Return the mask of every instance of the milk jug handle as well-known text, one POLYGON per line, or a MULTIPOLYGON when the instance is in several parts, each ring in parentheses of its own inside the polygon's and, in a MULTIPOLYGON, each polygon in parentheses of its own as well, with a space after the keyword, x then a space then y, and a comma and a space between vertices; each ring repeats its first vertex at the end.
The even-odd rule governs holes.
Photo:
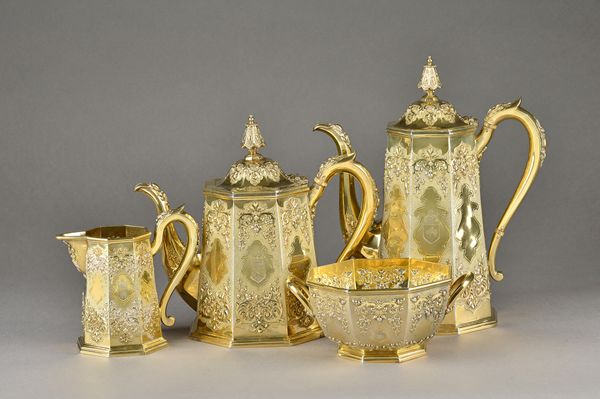
POLYGON ((185 250, 184 255, 173 276, 168 283, 162 295, 159 306, 161 321, 167 326, 172 326, 176 319, 172 316, 167 316, 167 305, 174 291, 185 275, 197 251, 198 243, 198 226, 195 220, 183 210, 183 206, 159 214, 156 221, 156 229, 154 235, 154 242, 152 243, 151 252, 154 256, 159 250, 163 243, 164 232, 168 225, 174 222, 181 222, 185 228, 188 238, 185 250))
POLYGON ((496 270, 495 260, 498 247, 508 224, 534 181, 546 155, 546 143, 545 132, 537 119, 530 113, 520 106, 521 100, 519 99, 511 103, 498 104, 490 109, 486 116, 481 130, 476 138, 476 152, 479 160, 487 147, 498 124, 504 120, 511 119, 518 121, 526 129, 529 139, 529 156, 520 182, 500 220, 491 241, 488 259, 488 264, 490 275, 495 280, 500 282, 503 278, 503 273, 496 270))

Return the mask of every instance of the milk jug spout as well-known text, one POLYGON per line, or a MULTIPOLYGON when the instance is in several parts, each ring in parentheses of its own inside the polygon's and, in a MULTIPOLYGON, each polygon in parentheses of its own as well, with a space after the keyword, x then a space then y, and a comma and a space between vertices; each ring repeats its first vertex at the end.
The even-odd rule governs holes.
POLYGON ((71 259, 78 271, 79 271, 85 275, 86 271, 86 263, 87 241, 86 232, 85 231, 81 232, 66 233, 61 235, 56 236, 57 239, 63 241, 67 246, 71 259))

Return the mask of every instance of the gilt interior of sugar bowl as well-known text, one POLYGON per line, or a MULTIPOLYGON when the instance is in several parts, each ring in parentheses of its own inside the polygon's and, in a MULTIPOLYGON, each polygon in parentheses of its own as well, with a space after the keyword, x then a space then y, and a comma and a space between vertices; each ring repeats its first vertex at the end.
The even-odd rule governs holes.
POLYGON ((374 290, 401 289, 417 288, 421 286, 441 281, 451 279, 451 267, 447 265, 412 259, 376 259, 372 260, 354 259, 344 262, 340 262, 312 269, 308 276, 308 283, 317 284, 339 289, 362 291, 374 290))

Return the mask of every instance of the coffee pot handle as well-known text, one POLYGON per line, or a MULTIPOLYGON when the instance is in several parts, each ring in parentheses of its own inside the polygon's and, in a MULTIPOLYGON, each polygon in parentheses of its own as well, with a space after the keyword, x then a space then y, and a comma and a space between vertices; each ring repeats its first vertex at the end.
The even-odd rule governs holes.
POLYGON ((545 132, 537 119, 530 113, 520 106, 521 100, 519 99, 511 103, 499 104, 491 108, 486 116, 481 130, 476 138, 476 152, 479 160, 487 147, 498 124, 504 120, 511 119, 518 121, 527 131, 529 138, 529 155, 522 178, 498 224, 491 242, 488 258, 488 264, 490 275, 495 280, 500 282, 503 278, 503 273, 496 270, 495 260, 498 247, 508 224, 531 186, 546 156, 546 143, 545 132))
POLYGON ((329 182, 336 174, 348 173, 354 177, 359 183, 363 192, 362 200, 362 204, 356 226, 353 231, 344 248, 338 257, 337 262, 345 260, 358 253, 360 249, 362 241, 373 223, 379 200, 377 193, 377 188, 374 180, 366 168, 360 163, 355 160, 355 153, 332 157, 322 164, 314 180, 315 184, 311 189, 309 195, 309 208, 313 217, 314 217, 317 204, 329 182))
POLYGON ((167 316, 167 305, 175 289, 180 283, 190 266, 198 248, 198 226, 194 218, 184 211, 183 206, 169 210, 158 215, 156 222, 156 227, 154 235, 154 242, 152 243, 151 250, 152 255, 156 254, 162 246, 165 229, 173 222, 181 222, 184 226, 188 237, 187 246, 186 244, 184 255, 173 276, 168 283, 162 295, 159 305, 161 321, 167 326, 172 326, 176 319, 172 316, 167 316))

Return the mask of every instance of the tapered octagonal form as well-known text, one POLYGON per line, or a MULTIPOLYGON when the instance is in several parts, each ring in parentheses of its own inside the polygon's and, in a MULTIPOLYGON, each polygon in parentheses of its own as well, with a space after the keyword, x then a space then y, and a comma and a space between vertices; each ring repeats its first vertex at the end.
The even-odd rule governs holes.
POLYGON ((307 280, 309 289, 310 305, 326 336, 339 345, 338 354, 343 357, 366 361, 389 362, 401 362, 424 356, 426 342, 434 335, 446 312, 452 275, 451 266, 409 259, 354 259, 310 270, 307 280))

